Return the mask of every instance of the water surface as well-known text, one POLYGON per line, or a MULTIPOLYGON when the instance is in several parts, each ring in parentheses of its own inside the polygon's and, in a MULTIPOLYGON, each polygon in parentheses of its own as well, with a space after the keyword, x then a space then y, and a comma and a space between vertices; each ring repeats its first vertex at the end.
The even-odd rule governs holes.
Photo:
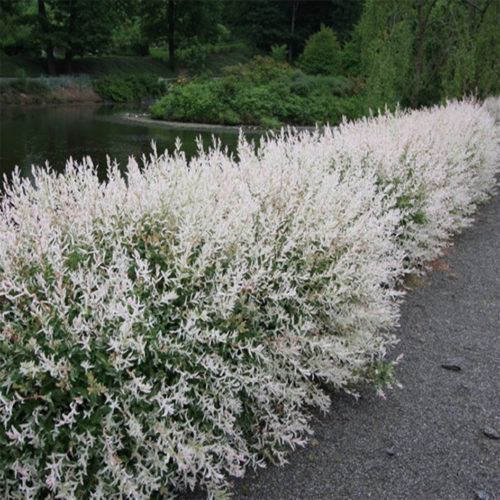
POLYGON ((234 151, 238 136, 238 131, 222 131, 216 128, 209 131, 201 131, 169 128, 160 123, 140 123, 122 118, 125 109, 94 105, 58 105, 54 106, 4 106, 0 108, 0 176, 9 175, 17 164, 21 168, 22 175, 30 176, 32 165, 44 165, 47 161, 55 171, 62 171, 69 156, 78 161, 87 156, 91 156, 94 165, 98 165, 101 178, 105 178, 106 166, 106 154, 117 161, 121 166, 125 165, 130 154, 140 159, 143 154, 151 153, 151 140, 155 141, 159 152, 174 149, 177 136, 182 140, 182 149, 189 158, 196 153, 196 138, 200 136, 205 145, 210 145, 214 134, 230 151, 234 151))

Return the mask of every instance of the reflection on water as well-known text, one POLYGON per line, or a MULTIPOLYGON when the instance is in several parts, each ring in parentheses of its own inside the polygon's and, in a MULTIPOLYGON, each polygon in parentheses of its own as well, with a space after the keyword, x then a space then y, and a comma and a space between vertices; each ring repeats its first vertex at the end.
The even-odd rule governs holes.
MULTIPOLYGON (((71 157, 78 161, 87 156, 91 156, 94 165, 98 165, 99 174, 103 179, 106 171, 106 154, 123 166, 131 154, 138 158, 151 152, 151 141, 155 141, 159 152, 174 149, 177 136, 181 139, 185 153, 189 157, 196 153, 196 138, 201 136, 205 146, 212 143, 212 133, 187 130, 171 130, 155 124, 145 124, 117 119, 117 109, 107 106, 79 105, 60 105, 56 106, 3 106, 0 110, 0 175, 9 174, 18 164, 23 175, 29 176, 33 165, 44 165, 47 161, 54 170, 62 172, 67 159, 71 157)), ((237 141, 237 132, 225 132, 215 134, 230 151, 234 151, 237 141)))

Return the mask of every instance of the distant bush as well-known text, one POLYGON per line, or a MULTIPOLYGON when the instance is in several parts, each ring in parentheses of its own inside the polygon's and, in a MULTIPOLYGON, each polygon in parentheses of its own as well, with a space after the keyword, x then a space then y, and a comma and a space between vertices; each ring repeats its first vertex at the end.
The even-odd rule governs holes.
POLYGON ((307 41, 303 52, 300 56, 298 62, 299 67, 306 73, 311 74, 321 74, 332 75, 339 74, 342 70, 341 47, 334 32, 330 27, 322 26, 319 32, 312 35, 307 41))
POLYGON ((187 121, 191 122, 212 123, 233 125, 240 123, 240 118, 236 113, 232 111, 227 99, 223 82, 216 80, 210 81, 200 81, 192 83, 177 85, 166 96, 155 103, 150 109, 151 115, 155 118, 186 122, 187 121))
POLYGON ((0 83, 0 92, 3 102, 13 104, 33 104, 50 103, 73 102, 94 102, 99 99, 93 91, 91 79, 88 75, 74 76, 40 77, 35 78, 21 77, 14 80, 0 83))
POLYGON ((9 86, 16 91, 21 93, 30 94, 30 93, 43 95, 49 92, 50 88, 42 81, 38 79, 19 78, 10 82, 9 86))
POLYGON ((40 77, 34 78, 30 78, 24 75, 10 81, 2 82, 1 86, 4 92, 11 91, 28 94, 37 94, 41 96, 45 96, 50 93, 56 93, 59 89, 64 89, 79 88, 77 89, 91 88, 92 84, 90 77, 88 75, 72 76, 40 77))
POLYGON ((185 46, 182 46, 176 51, 178 62, 185 67, 193 74, 198 74, 206 69, 206 60, 211 51, 210 47, 205 44, 201 44, 197 38, 194 37, 185 42, 185 46))
POLYGON ((270 57, 276 61, 282 62, 286 62, 287 61, 287 57, 288 49, 285 43, 281 45, 273 45, 271 48, 270 57))
POLYGON ((302 98, 289 92, 283 94, 276 85, 256 85, 239 83, 228 94, 227 90, 230 86, 227 81, 200 82, 191 83, 181 86, 177 86, 167 95, 155 103, 150 109, 153 118, 178 121, 197 122, 232 125, 242 124, 255 125, 261 125, 268 122, 273 124, 286 123, 303 124, 313 122, 313 115, 308 103, 302 98))
POLYGON ((216 29, 217 34, 216 36, 217 42, 227 42, 230 40, 231 36, 231 29, 226 26, 222 24, 217 24, 216 29))
POLYGON ((292 77, 300 73, 300 71, 291 67, 288 63, 281 61, 277 61, 270 57, 256 56, 248 62, 244 64, 240 64, 233 66, 227 67, 225 71, 227 75, 236 77, 255 84, 268 84, 275 79, 286 77, 292 77))
POLYGON ((79 89, 92 87, 92 81, 89 75, 67 76, 57 76, 51 77, 47 76, 38 78, 38 81, 44 85, 52 91, 55 91, 62 88, 73 88, 78 87, 79 89))
POLYGON ((105 99, 115 102, 128 102, 146 100, 159 97, 166 92, 166 85, 164 81, 153 75, 144 74, 142 75, 110 75, 99 78, 94 83, 94 89, 98 95, 105 99))
POLYGON ((340 97, 348 97, 354 95, 356 87, 354 81, 342 76, 329 76, 317 75, 315 76, 302 74, 298 74, 290 81, 290 88, 293 93, 304 96, 311 94, 321 94, 340 97))
MULTIPOLYGON (((110 168, 108 181, 101 184, 92 163, 68 163, 64 176, 39 167, 25 180, 15 172, 0 205, 0 498, 173 498, 177 493, 200 485, 211 498, 219 498, 229 486, 228 476, 243 476, 247 467, 262 466, 267 459, 283 464, 288 449, 307 443, 313 409, 327 411, 331 400, 324 387, 354 393, 363 381, 379 385, 391 381, 392 367, 383 357, 396 340, 391 332, 399 320, 400 278, 437 256, 452 234, 470 224, 473 211, 494 189, 498 167, 498 127, 486 110, 473 102, 454 103, 441 107, 344 123, 340 128, 298 133, 282 131, 263 139, 257 149, 241 138, 236 159, 215 148, 188 161, 179 149, 172 156, 152 154, 141 170, 132 157, 123 175, 117 167, 110 168)), ((488 109, 498 109, 499 100, 488 103, 488 109)))
POLYGON ((147 55, 148 45, 144 38, 139 19, 136 17, 131 17, 129 18, 124 18, 121 23, 118 23, 112 31, 112 35, 111 44, 113 48, 113 51, 122 55, 147 55))

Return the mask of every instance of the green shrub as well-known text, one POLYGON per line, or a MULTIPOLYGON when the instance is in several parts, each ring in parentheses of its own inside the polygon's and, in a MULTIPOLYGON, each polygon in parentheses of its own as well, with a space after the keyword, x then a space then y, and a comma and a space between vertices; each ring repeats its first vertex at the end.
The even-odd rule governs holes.
POLYGON ((37 79, 19 78, 10 83, 10 87, 16 91, 21 93, 30 94, 46 94, 49 92, 49 88, 44 82, 37 79))
POLYGON ((320 30, 309 38, 303 52, 299 58, 298 65, 305 73, 312 74, 338 74, 341 70, 341 52, 340 45, 334 32, 330 27, 322 26, 320 30))
POLYGON ((196 36, 187 42, 185 46, 178 49, 177 54, 178 61, 188 69, 191 73, 196 74, 202 72, 206 67, 206 61, 210 51, 210 47, 200 43, 196 36))
POLYGON ((229 28, 222 24, 217 24, 216 28, 217 36, 217 41, 220 42, 227 42, 230 40, 231 36, 231 31, 229 28))
POLYGON ((144 74, 142 75, 128 75, 124 76, 114 75, 110 75, 97 79, 94 83, 94 89, 102 98, 116 102, 126 102, 137 101, 159 97, 166 92, 166 86, 164 81, 153 75, 144 74))
POLYGON ((138 18, 131 17, 129 18, 125 18, 122 23, 118 23, 112 33, 112 46, 116 52, 122 55, 147 55, 148 49, 141 26, 141 24, 138 18))
POLYGON ((5 89, 11 89, 16 92, 27 94, 31 93, 36 94, 44 94, 48 93, 49 89, 45 82, 40 79, 28 78, 26 72, 22 69, 17 71, 16 72, 16 79, 13 80, 6 83, 5 89))
POLYGON ((280 121, 273 118, 263 117, 261 120, 260 124, 263 128, 268 129, 278 129, 283 125, 280 121))
POLYGON ((307 75, 285 63, 277 61, 269 57, 256 57, 248 63, 227 68, 225 77, 210 81, 200 79, 184 84, 175 86, 171 92, 151 107, 151 113, 154 118, 179 121, 213 123, 234 125, 238 124, 257 125, 274 128, 280 123, 295 125, 313 125, 318 122, 335 124, 339 123, 344 115, 351 119, 362 115, 360 110, 364 108, 364 97, 355 95, 357 89, 355 81, 341 76, 315 75, 307 75))
POLYGON ((286 44, 281 44, 283 45, 273 45, 271 48, 270 57, 276 61, 281 62, 286 62, 287 60, 287 48, 286 44))
POLYGON ((318 95, 321 94, 332 96, 347 97, 354 95, 356 88, 356 83, 351 79, 341 76, 307 75, 301 73, 290 81, 290 92, 303 96, 314 93, 318 95))
POLYGON ((316 88, 314 79, 306 75, 302 74, 297 76, 297 77, 290 81, 290 92, 297 95, 302 96, 306 96, 313 92, 316 88))
POLYGON ((56 91, 62 88, 78 88, 80 89, 92 87, 92 83, 91 79, 89 75, 67 76, 61 75, 63 76, 59 76, 49 77, 47 76, 38 78, 38 81, 45 86, 51 91, 56 91))
POLYGON ((196 122, 235 125, 241 122, 240 118, 237 114, 231 107, 224 95, 224 83, 218 80, 208 81, 194 82, 183 85, 178 85, 173 88, 171 92, 157 102, 150 108, 150 112, 153 118, 171 120, 185 122, 196 122))
POLYGON ((256 124, 262 124, 265 119, 270 120, 274 123, 279 122, 284 122, 292 124, 303 124, 303 102, 300 97, 285 91, 282 86, 270 84, 271 85, 248 86, 241 89, 235 101, 235 107, 245 123, 256 124))
POLYGON ((271 81, 285 76, 292 77, 300 72, 284 62, 277 61, 270 57, 260 56, 256 56, 246 64, 240 64, 226 68, 226 74, 231 75, 250 82, 255 83, 267 84, 271 81))
POLYGON ((234 103, 239 115, 242 119, 243 123, 248 123, 259 124, 264 117, 269 117, 277 114, 279 104, 276 100, 269 86, 260 85, 256 86, 247 85, 240 88, 235 99, 234 103))

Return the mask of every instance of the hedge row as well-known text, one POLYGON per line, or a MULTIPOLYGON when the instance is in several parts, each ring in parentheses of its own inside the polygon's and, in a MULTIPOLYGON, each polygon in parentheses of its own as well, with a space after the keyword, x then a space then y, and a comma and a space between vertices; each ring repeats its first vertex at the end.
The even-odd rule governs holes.
POLYGON ((313 133, 284 131, 263 141, 257 149, 241 138, 236 162, 217 147, 187 162, 180 149, 169 155, 152 154, 142 170, 132 158, 123 177, 116 166, 109 166, 109 181, 100 183, 90 160, 80 165, 69 162, 64 176, 36 168, 31 182, 15 175, 2 202, 0 228, 0 494, 12 498, 42 497, 71 498, 165 498, 200 484, 213 497, 225 492, 227 475, 242 476, 246 467, 263 465, 267 459, 283 462, 287 449, 304 443, 309 432, 309 408, 328 409, 329 399, 322 388, 325 384, 351 392, 360 381, 384 379, 383 356, 396 339, 390 329, 398 323, 399 279, 436 255, 452 234, 470 222, 472 211, 492 193, 497 165, 498 127, 484 107, 472 102, 455 102, 434 109, 382 116, 313 133))

